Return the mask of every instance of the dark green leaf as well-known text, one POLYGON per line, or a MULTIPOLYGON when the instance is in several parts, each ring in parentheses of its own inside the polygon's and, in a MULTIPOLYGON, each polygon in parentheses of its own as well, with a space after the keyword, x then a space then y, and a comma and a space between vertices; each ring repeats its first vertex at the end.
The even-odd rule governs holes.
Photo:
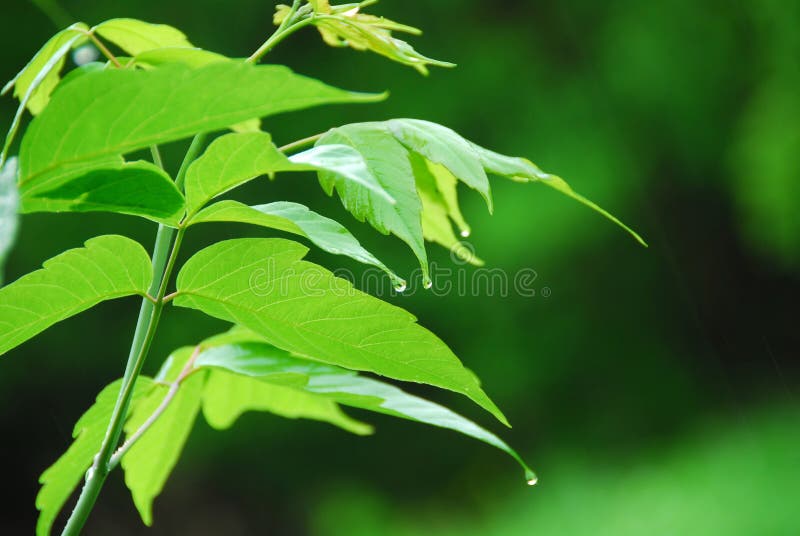
POLYGON ((71 175, 53 176, 49 182, 28 183, 22 189, 22 212, 74 212, 107 211, 140 216, 171 226, 177 226, 184 214, 185 206, 184 198, 170 177, 159 167, 144 161, 125 163, 114 159, 113 163, 101 166, 91 165, 88 172, 79 168, 72 179, 71 175))

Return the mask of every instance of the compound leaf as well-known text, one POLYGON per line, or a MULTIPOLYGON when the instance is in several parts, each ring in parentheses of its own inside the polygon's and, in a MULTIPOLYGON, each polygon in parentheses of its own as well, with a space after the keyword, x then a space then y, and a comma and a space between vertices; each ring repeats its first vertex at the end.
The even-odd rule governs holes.
POLYGON ((88 240, 83 248, 69 250, 45 262, 42 269, 28 274, 0 289, 0 356, 54 324, 106 300, 136 294, 145 295, 152 279, 152 270, 149 257, 140 244, 126 237, 114 235, 105 235, 88 240))
POLYGON ((258 66, 235 62, 216 62, 196 69, 174 64, 151 70, 106 70, 89 72, 71 81, 53 95, 53 106, 48 106, 31 124, 23 140, 20 153, 20 181, 23 185, 45 180, 48 174, 57 172, 59 167, 121 154, 190 136, 197 133, 217 130, 251 119, 328 103, 379 101, 384 96, 348 92, 296 74, 286 67, 269 65, 258 66))
POLYGON ((464 394, 505 423, 505 418, 480 387, 478 380, 439 338, 416 323, 416 318, 408 312, 357 290, 347 281, 336 277, 324 268, 302 260, 308 249, 299 244, 284 239, 237 239, 218 243, 199 252, 186 263, 178 276, 175 305, 198 309, 211 316, 242 325, 256 332, 277 347, 308 358, 354 370, 368 371, 391 378, 428 384, 464 394))
POLYGON ((419 261, 426 286, 429 280, 427 258, 422 229, 422 206, 416 190, 413 173, 407 150, 389 134, 385 126, 379 123, 358 123, 332 129, 316 143, 320 147, 329 144, 350 146, 362 154, 369 170, 381 186, 396 202, 392 203, 355 183, 343 180, 340 176, 327 172, 319 172, 319 179, 323 188, 329 196, 336 190, 344 206, 360 221, 367 221, 381 233, 395 235, 409 246, 419 261))
POLYGON ((362 246, 356 238, 343 226, 336 221, 312 211, 303 205, 291 202, 276 202, 262 205, 250 206, 231 200, 225 200, 205 208, 193 218, 192 223, 213 222, 240 222, 275 229, 305 237, 322 249, 332 254, 345 255, 362 263, 380 268, 390 277, 395 286, 404 285, 404 281, 362 246))
POLYGON ((75 212, 106 211, 141 216, 166 225, 177 226, 184 213, 185 200, 173 181, 161 168, 145 161, 125 163, 115 157, 106 164, 93 163, 86 168, 80 167, 72 174, 52 175, 47 182, 28 183, 21 189, 23 213, 40 212, 75 212))
MULTIPOLYGON (((41 488, 36 498, 36 507, 40 512, 36 529, 37 536, 46 536, 50 534, 52 525, 59 512, 74 490, 83 478, 86 471, 91 466, 93 457, 100 449, 121 385, 121 379, 104 388, 97 397, 96 401, 83 415, 76 424, 73 431, 73 442, 65 453, 40 476, 41 488)), ((131 407, 136 407, 139 401, 154 385, 151 379, 141 375, 135 384, 131 407)))

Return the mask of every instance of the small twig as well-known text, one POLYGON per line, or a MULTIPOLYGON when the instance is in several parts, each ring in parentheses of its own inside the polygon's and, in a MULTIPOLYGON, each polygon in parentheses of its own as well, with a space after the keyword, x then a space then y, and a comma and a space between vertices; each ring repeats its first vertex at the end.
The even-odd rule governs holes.
POLYGON ((93 43, 109 61, 111 61, 114 66, 118 68, 122 68, 121 64, 116 57, 94 33, 92 30, 86 33, 93 43))
POLYGON ((163 297, 161 301, 163 303, 167 303, 174 299, 179 293, 180 292, 176 291, 163 297))
POLYGON ((280 147, 278 150, 285 153, 311 144, 315 142, 325 135, 325 133, 320 133, 315 135, 304 138, 290 143, 280 147))
POLYGON ((194 363, 201 350, 201 345, 196 346, 192 355, 187 361, 185 365, 174 382, 169 385, 169 390, 160 404, 148 418, 124 443, 114 454, 110 459, 108 463, 108 469, 109 471, 116 467, 120 462, 122 458, 134 445, 155 423, 158 419, 167 409, 177 394, 183 381, 191 375, 194 363))

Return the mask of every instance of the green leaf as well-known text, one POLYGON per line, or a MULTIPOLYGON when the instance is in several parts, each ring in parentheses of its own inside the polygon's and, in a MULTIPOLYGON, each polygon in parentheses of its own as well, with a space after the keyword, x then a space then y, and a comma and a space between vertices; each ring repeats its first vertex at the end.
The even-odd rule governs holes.
POLYGON ((93 31, 102 37, 114 43, 130 55, 136 55, 149 50, 171 47, 193 47, 184 34, 174 27, 162 24, 154 24, 135 19, 125 18, 119 18, 106 21, 94 27, 93 31))
POLYGON ((2 89, 2 96, 14 86, 14 96, 19 99, 20 103, 7 133, 0 156, 0 167, 4 163, 9 150, 18 130, 23 113, 26 108, 35 115, 41 112, 49 101, 51 94, 60 81, 60 72, 65 62, 65 58, 71 49, 83 42, 86 38, 84 32, 86 26, 79 22, 58 33, 49 41, 45 45, 21 72, 2 89))
POLYGON ((170 65, 151 70, 108 70, 85 73, 53 94, 53 103, 32 122, 23 140, 20 155, 20 180, 22 185, 45 180, 48 174, 57 173, 60 167, 117 155, 184 138, 200 132, 209 132, 251 119, 330 103, 379 101, 384 96, 353 93, 328 86, 318 81, 295 74, 285 67, 268 65, 258 66, 243 63, 220 62, 193 69, 180 65, 170 65))
POLYGON ((59 83, 60 77, 60 72, 64 65, 66 56, 71 49, 86 41, 87 37, 88 26, 83 23, 76 23, 58 32, 42 47, 25 67, 3 89, 1 94, 5 94, 14 87, 14 96, 18 98, 35 115, 42 111, 47 104, 51 93, 59 83))
POLYGON ((286 418, 295 419, 301 418, 327 422, 357 435, 366 435, 373 432, 370 426, 350 418, 331 400, 323 399, 289 387, 262 382, 258 380, 221 371, 214 371, 210 373, 203 393, 203 413, 210 426, 220 430, 228 429, 246 411, 266 411, 286 418))
POLYGON ((178 376, 192 355, 193 348, 178 350, 172 355, 164 374, 160 375, 159 380, 177 382, 172 385, 156 384, 149 394, 138 403, 125 426, 125 432, 128 439, 147 422, 162 403, 166 403, 166 409, 122 457, 121 464, 125 472, 125 483, 131 491, 133 499, 145 525, 152 526, 152 503, 162 490, 178 459, 192 429, 199 410, 205 374, 196 374, 179 380, 178 376))
POLYGON ((480 160, 469 142, 452 130, 441 125, 427 121, 411 119, 394 119, 384 123, 394 137, 411 151, 419 154, 429 161, 443 165, 457 178, 480 193, 485 200, 491 214, 493 208, 489 182, 488 178, 480 160))
POLYGON ((147 254, 140 244, 124 236, 108 235, 94 238, 86 242, 85 247, 69 250, 45 262, 42 269, 35 271, 0 289, 0 356, 54 324, 106 300, 136 294, 145 295, 152 279, 152 268, 147 254))
POLYGON ((218 243, 199 252, 184 265, 177 279, 176 305, 198 309, 211 316, 242 325, 254 331, 279 348, 322 362, 356 370, 368 371, 395 379, 425 383, 464 394, 505 423, 505 418, 483 391, 476 376, 466 368, 440 339, 416 323, 416 318, 408 312, 356 290, 349 282, 336 277, 324 268, 301 260, 308 250, 299 244, 283 239, 240 239, 218 243))
POLYGON ((422 204, 422 227, 425 240, 437 243, 451 250, 461 260, 479 266, 484 264, 482 260, 478 258, 470 248, 464 246, 454 233, 451 222, 451 218, 466 226, 457 203, 456 190, 456 179, 443 165, 434 170, 433 166, 439 166, 428 161, 416 154, 412 154, 411 159, 417 186, 418 193, 422 204))
POLYGON ((333 220, 310 210, 305 205, 289 202, 278 202, 250 207, 236 201, 226 200, 214 204, 204 209, 193 218, 192 223, 215 222, 231 222, 246 223, 279 230, 305 237, 322 249, 332 254, 345 255, 359 262, 381 268, 391 279, 395 286, 405 285, 405 282, 362 246, 358 241, 344 226, 333 220))
MULTIPOLYGON (((454 67, 452 63, 436 60, 425 56, 416 51, 410 44, 393 36, 392 31, 404 32, 414 35, 422 34, 420 29, 397 23, 386 18, 360 13, 360 4, 350 4, 332 7, 324 3, 314 9, 315 13, 310 22, 317 27, 326 43, 335 47, 349 47, 355 50, 373 52, 405 65, 411 66, 424 75, 428 74, 427 66, 454 67)), ((279 21, 282 14, 279 8, 275 21, 279 21)))
MULTIPOLYGON (((49 536, 54 521, 61 509, 83 478, 86 471, 91 466, 94 455, 99 451, 121 386, 121 379, 104 388, 98 395, 95 403, 83 415, 76 424, 73 431, 74 441, 63 455, 40 476, 42 486, 36 498, 36 507, 40 512, 36 529, 37 536, 49 536)), ((139 401, 153 386, 152 379, 140 375, 135 385, 131 404, 134 409, 139 401)))
POLYGON ((516 452, 495 435, 467 419, 442 406, 414 396, 386 383, 360 376, 354 372, 298 358, 271 345, 258 342, 247 342, 209 348, 198 355, 195 366, 222 369, 235 374, 249 376, 272 384, 275 379, 282 381, 284 375, 288 373, 305 379, 305 383, 295 383, 294 388, 330 399, 340 404, 389 415, 456 431, 494 446, 512 456, 525 470, 527 481, 536 477, 516 452))
POLYGON ((397 203, 392 204, 382 197, 353 183, 345 181, 339 176, 328 172, 319 172, 320 183, 329 196, 336 190, 344 206, 360 221, 367 221, 382 234, 393 234, 402 240, 412 249, 422 269, 425 285, 429 285, 428 265, 422 229, 422 206, 416 190, 413 173, 407 150, 389 134, 385 126, 379 123, 359 123, 332 129, 317 142, 318 147, 330 144, 350 146, 362 154, 369 170, 381 186, 397 203))
POLYGON ((81 169, 73 176, 51 176, 49 182, 27 183, 22 189, 22 212, 74 212, 107 211, 140 216, 171 226, 176 227, 184 214, 185 206, 184 198, 170 177, 161 168, 145 161, 125 163, 115 159, 112 163, 101 166, 91 165, 88 172, 81 169))
POLYGON ((133 59, 135 64, 144 67, 154 68, 169 64, 181 64, 189 67, 196 68, 204 66, 213 63, 231 61, 231 59, 220 54, 202 49, 196 48, 158 48, 160 49, 148 50, 138 54, 133 59))
POLYGON ((502 155, 479 146, 471 144, 481 160, 487 172, 497 174, 519 182, 538 182, 550 187, 596 211, 626 231, 643 246, 647 246, 646 242, 634 231, 614 216, 596 204, 576 192, 561 178, 544 172, 527 159, 502 155))
POLYGON ((17 158, 10 158, 0 170, 0 288, 3 283, 3 268, 6 258, 14 244, 16 238, 18 223, 18 215, 19 195, 17 189, 17 158))
POLYGON ((306 151, 288 158, 274 145, 270 135, 264 132, 229 134, 216 139, 198 159, 188 168, 186 180, 186 191, 189 219, 211 199, 262 175, 272 176, 280 171, 310 171, 327 170, 346 182, 353 182, 371 189, 378 195, 390 201, 390 197, 373 178, 360 154, 351 148, 342 146, 328 146, 321 150, 306 151))

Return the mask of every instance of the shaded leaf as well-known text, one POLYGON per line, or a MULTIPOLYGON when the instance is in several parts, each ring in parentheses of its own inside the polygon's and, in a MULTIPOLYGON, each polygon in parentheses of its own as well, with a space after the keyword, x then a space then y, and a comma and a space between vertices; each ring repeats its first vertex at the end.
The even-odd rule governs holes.
POLYGON ((23 140, 20 155, 20 182, 24 184, 42 181, 61 166, 93 161, 107 156, 121 154, 205 132, 216 130, 250 119, 334 102, 368 102, 378 100, 384 96, 353 93, 328 86, 318 81, 295 74, 284 66, 256 66, 235 62, 220 62, 193 69, 180 65, 170 65, 151 70, 107 70, 87 73, 61 88, 53 97, 54 105, 49 107, 32 122, 23 140))
POLYGON ((294 388, 332 400, 340 404, 389 415, 456 431, 494 446, 512 456, 525 470, 527 480, 535 479, 534 475, 517 453, 498 437, 467 419, 442 406, 414 396, 386 383, 360 376, 354 372, 295 357, 271 345, 258 342, 247 342, 208 348, 197 357, 196 366, 223 369, 235 374, 249 376, 272 384, 274 377, 280 381, 282 374, 290 373, 305 378, 305 382, 296 384, 294 388))
POLYGON ((384 198, 357 184, 345 181, 339 176, 326 172, 319 173, 320 183, 329 196, 335 189, 344 205, 359 221, 367 221, 382 234, 393 234, 402 240, 412 249, 422 269, 425 283, 429 281, 427 256, 422 231, 422 207, 417 193, 412 169, 407 150, 389 134, 385 126, 379 123, 359 123, 332 129, 317 142, 318 147, 330 144, 350 146, 361 153, 370 172, 381 186, 397 203, 391 204, 384 198))
MULTIPOLYGON (((92 463, 93 458, 100 449, 121 385, 121 379, 104 388, 98 395, 96 401, 83 415, 75 425, 72 436, 74 440, 66 452, 40 476, 41 488, 36 498, 36 507, 40 512, 37 523, 36 532, 37 536, 46 536, 50 533, 53 523, 59 512, 83 478, 85 473, 92 463)), ((140 375, 135 385, 131 404, 134 409, 139 401, 153 386, 152 379, 140 375)))
POLYGON ((331 400, 323 399, 289 387, 262 382, 258 380, 222 371, 212 371, 209 375, 203 394, 203 415, 211 426, 221 430, 229 428, 243 413, 250 411, 266 411, 287 418, 295 419, 299 418, 310 419, 330 423, 354 434, 365 435, 372 433, 372 427, 349 417, 331 400))
POLYGON ((28 274, 0 289, 0 356, 54 324, 106 300, 136 294, 145 295, 152 279, 152 270, 149 257, 140 244, 124 236, 106 235, 88 240, 83 248, 69 250, 45 262, 42 269, 28 274))
POLYGON ((141 216, 166 225, 177 226, 184 213, 185 204, 183 196, 169 176, 161 168, 145 161, 125 163, 114 158, 114 162, 101 166, 91 165, 88 172, 81 168, 74 174, 74 180, 69 174, 58 177, 51 175, 48 182, 29 183, 22 188, 22 212, 77 212, 106 211, 141 216))
MULTIPOLYGON (((145 525, 152 526, 152 505, 155 498, 162 490, 179 457, 192 429, 199 410, 205 374, 195 374, 174 385, 156 384, 149 394, 138 403, 125 426, 125 432, 129 439, 147 421, 169 396, 165 410, 122 457, 121 464, 125 472, 125 483, 131 491, 133 499, 145 525)), ((159 376, 159 381, 178 381, 178 376, 192 355, 192 349, 182 349, 172 355, 167 372, 159 376)))
POLYGON ((148 23, 140 20, 128 18, 116 18, 104 22, 94 27, 93 31, 105 39, 114 43, 130 55, 136 55, 151 50, 172 47, 194 47, 181 31, 169 25, 148 23))
POLYGON ((186 263, 178 276, 175 305, 198 309, 214 317, 242 325, 254 331, 279 348, 322 362, 356 370, 368 371, 396 379, 425 383, 464 394, 505 423, 505 418, 483 391, 475 375, 467 369, 440 339, 416 323, 416 318, 404 310, 356 290, 349 282, 336 277, 324 268, 301 260, 308 249, 296 243, 280 239, 240 239, 218 243, 199 252, 186 263))
POLYGON ((17 189, 17 158, 10 158, 0 170, 0 288, 3 283, 3 268, 6 258, 14 244, 16 238, 18 223, 18 215, 19 195, 17 189))
POLYGON ((180 64, 194 68, 201 67, 213 63, 231 61, 230 58, 217 53, 202 49, 194 48, 171 47, 169 48, 161 48, 145 51, 138 54, 133 58, 134 64, 144 67, 154 68, 169 64, 180 64))
POLYGON ((362 263, 380 268, 390 277, 395 285, 403 285, 404 281, 364 248, 348 230, 336 221, 312 211, 303 205, 290 202, 278 202, 250 207, 236 201, 226 200, 214 204, 200 211, 192 220, 193 224, 207 222, 233 222, 246 223, 279 230, 306 237, 317 246, 329 253, 348 256, 362 263))

